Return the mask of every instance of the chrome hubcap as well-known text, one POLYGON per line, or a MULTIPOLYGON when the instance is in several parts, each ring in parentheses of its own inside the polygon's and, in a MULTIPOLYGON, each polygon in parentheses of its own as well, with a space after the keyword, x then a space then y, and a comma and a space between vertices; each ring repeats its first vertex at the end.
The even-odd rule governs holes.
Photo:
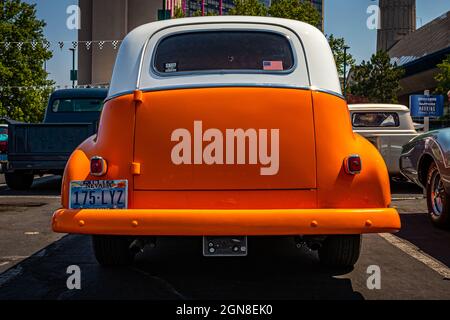
POLYGON ((444 188, 444 186, 439 173, 437 173, 433 175, 431 183, 431 199, 432 203, 433 211, 432 213, 436 216, 440 216, 442 214, 443 206, 443 198, 445 193, 444 188))

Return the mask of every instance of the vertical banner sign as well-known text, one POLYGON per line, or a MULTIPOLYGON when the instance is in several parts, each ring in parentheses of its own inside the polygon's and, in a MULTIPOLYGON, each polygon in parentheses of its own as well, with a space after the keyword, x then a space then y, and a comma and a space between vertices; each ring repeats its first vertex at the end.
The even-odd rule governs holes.
POLYGON ((410 112, 413 117, 439 117, 443 116, 444 110, 444 96, 440 95, 410 95, 410 112))

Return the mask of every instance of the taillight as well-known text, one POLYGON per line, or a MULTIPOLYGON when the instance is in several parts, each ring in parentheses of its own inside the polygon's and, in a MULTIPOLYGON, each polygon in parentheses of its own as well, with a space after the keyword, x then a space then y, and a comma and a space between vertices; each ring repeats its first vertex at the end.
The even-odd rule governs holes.
POLYGON ((101 176, 106 174, 107 170, 107 166, 106 159, 105 161, 102 157, 96 156, 95 156, 91 158, 90 163, 90 174, 94 176, 101 176))
POLYGON ((7 152, 8 142, 6 141, 0 141, 0 152, 7 152))
POLYGON ((361 159, 359 155, 351 155, 344 160, 344 164, 345 172, 352 175, 358 174, 361 172, 362 168, 362 163, 361 159))

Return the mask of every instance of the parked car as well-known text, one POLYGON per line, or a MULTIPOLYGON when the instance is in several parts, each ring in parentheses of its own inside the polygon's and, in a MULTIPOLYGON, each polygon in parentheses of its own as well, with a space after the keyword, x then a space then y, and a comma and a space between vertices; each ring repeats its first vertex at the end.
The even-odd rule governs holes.
POLYGON ((358 133, 367 139, 377 147, 386 163, 389 173, 391 177, 397 177, 401 176, 399 165, 399 160, 402 149, 402 146, 418 135, 416 130, 416 126, 413 122, 408 108, 402 105, 384 104, 357 104, 355 105, 349 105, 349 108, 354 132, 358 133))
POLYGON ((137 28, 124 39, 116 60, 109 92, 101 117, 98 135, 83 142, 72 154, 66 167, 62 183, 62 208, 54 212, 52 225, 55 232, 92 235, 94 252, 101 265, 131 264, 136 253, 161 236, 203 236, 203 255, 208 256, 244 256, 248 254, 247 236, 290 236, 318 251, 321 263, 334 266, 354 266, 360 254, 361 233, 397 232, 400 227, 399 214, 391 207, 388 172, 380 154, 372 144, 352 131, 346 102, 342 95, 333 55, 325 37, 318 29, 302 22, 277 18, 222 16, 166 20, 147 24, 137 28))
POLYGON ((5 175, 5 180, 9 188, 17 190, 27 189, 33 184, 34 175, 53 174, 62 174, 68 158, 75 148, 83 141, 96 133, 103 102, 107 94, 107 89, 65 89, 56 91, 50 96, 43 123, 23 123, 9 120, 9 134, 7 148, 7 161, 0 169, 5 175))
POLYGON ((7 154, 8 134, 8 125, 6 124, 0 124, 0 167, 4 165, 5 162, 6 164, 7 158, 7 154))
POLYGON ((439 227, 447 228, 450 227, 450 128, 433 131, 418 136, 404 146, 402 152, 400 159, 400 164, 401 172, 411 181, 424 188, 426 196, 429 216, 433 224, 439 227))

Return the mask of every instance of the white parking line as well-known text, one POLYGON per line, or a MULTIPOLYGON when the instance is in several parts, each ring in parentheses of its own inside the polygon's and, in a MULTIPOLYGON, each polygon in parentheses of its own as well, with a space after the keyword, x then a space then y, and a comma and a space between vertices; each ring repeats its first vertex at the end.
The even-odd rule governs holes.
POLYGON ((394 235, 390 234, 378 234, 383 238, 391 244, 398 248, 410 256, 421 262, 430 268, 438 273, 446 280, 450 280, 450 269, 445 265, 439 261, 428 255, 422 251, 417 247, 411 243, 394 235))
POLYGON ((396 201, 413 200, 420 200, 424 199, 424 196, 417 196, 415 197, 395 197, 391 198, 392 201, 396 201))

